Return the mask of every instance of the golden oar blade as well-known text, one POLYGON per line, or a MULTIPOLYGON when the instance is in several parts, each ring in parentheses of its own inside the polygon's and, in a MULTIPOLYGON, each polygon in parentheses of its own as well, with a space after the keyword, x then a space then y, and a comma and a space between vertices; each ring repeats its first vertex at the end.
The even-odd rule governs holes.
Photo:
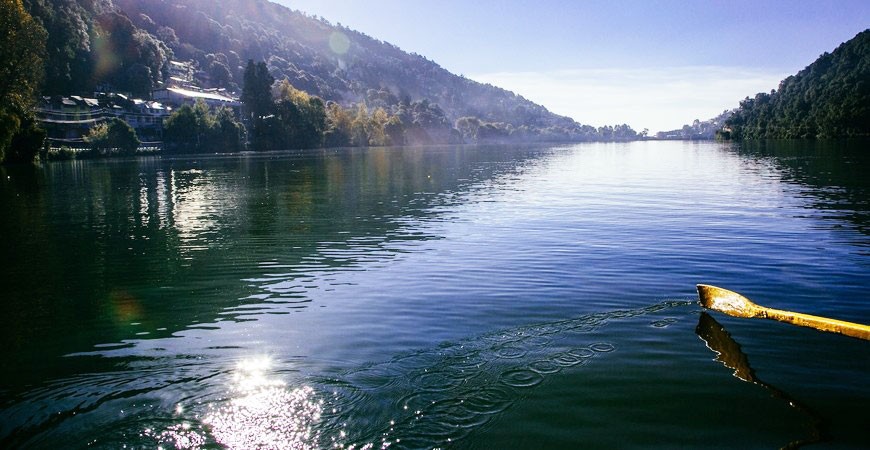
POLYGON ((735 292, 714 286, 702 284, 698 284, 697 288, 701 305, 705 308, 719 311, 732 316, 747 318, 763 318, 772 319, 796 325, 813 328, 822 331, 837 333, 870 341, 870 326, 806 314, 763 307, 756 304, 745 297, 735 292))
POLYGON ((710 285, 702 284, 698 284, 697 288, 701 305, 705 308, 722 312, 737 317, 751 318, 758 317, 759 311, 763 309, 745 297, 735 292, 722 288, 710 285))

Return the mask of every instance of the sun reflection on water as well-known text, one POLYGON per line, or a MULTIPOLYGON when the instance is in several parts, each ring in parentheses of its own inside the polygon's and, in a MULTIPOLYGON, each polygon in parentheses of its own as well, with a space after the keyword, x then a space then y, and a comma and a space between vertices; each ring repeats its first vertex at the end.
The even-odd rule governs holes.
POLYGON ((323 408, 323 401, 317 399, 314 390, 307 386, 289 390, 283 381, 270 377, 271 359, 265 358, 244 360, 238 366, 234 374, 230 401, 206 415, 203 421, 211 428, 211 433, 218 442, 230 448, 254 448, 301 449, 318 447, 318 437, 313 426, 319 421, 323 408))
MULTIPOLYGON (((224 401, 212 405, 201 420, 204 430, 197 431, 186 422, 172 426, 159 435, 161 442, 178 448, 199 449, 212 440, 226 448, 237 449, 266 448, 271 449, 302 449, 319 448, 319 434, 315 429, 320 420, 323 410, 323 401, 318 398, 313 388, 306 386, 291 389, 281 380, 274 377, 270 372, 273 363, 268 357, 243 360, 235 369, 229 387, 227 397, 224 401)), ((175 412, 183 412, 185 408, 178 404, 175 412)))

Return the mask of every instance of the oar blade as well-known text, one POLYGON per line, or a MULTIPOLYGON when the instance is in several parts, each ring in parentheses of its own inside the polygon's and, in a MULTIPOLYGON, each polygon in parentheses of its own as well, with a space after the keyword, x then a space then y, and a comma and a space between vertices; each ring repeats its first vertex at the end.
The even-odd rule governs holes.
POLYGON ((789 311, 781 310, 759 306, 740 294, 729 290, 710 285, 698 284, 697 287, 700 303, 704 308, 718 311, 732 316, 744 318, 765 318, 824 331, 837 333, 870 341, 870 326, 861 324, 789 311))
POLYGON ((701 305, 705 308, 719 311, 732 316, 749 318, 756 317, 759 307, 755 304, 745 297, 735 292, 715 286, 703 284, 698 284, 697 288, 701 305))

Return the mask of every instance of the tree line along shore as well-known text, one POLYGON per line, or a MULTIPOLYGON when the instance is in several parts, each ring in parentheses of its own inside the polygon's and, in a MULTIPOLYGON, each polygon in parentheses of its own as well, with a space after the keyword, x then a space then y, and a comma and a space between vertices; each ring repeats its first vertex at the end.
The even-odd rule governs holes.
POLYGON ((0 13, 0 162, 29 162, 39 158, 97 157, 151 152, 184 153, 254 151, 301 148, 476 143, 622 141, 642 139, 768 139, 870 137, 870 30, 864 31, 785 80, 774 90, 751 97, 715 118, 651 136, 625 125, 591 127, 557 115, 512 93, 451 74, 432 62, 357 32, 271 3, 231 0, 214 5, 194 0, 56 0, 5 0, 0 13), (256 3, 260 13, 239 22, 230 20, 231 14, 256 3))

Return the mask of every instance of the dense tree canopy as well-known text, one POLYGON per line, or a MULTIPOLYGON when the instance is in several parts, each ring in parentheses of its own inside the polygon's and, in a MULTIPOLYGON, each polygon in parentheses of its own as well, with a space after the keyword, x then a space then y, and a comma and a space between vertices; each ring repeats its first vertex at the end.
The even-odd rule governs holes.
POLYGON ((135 131, 131 126, 121 119, 115 118, 105 123, 102 123, 92 128, 85 138, 95 156, 106 156, 114 154, 125 155, 134 155, 140 143, 135 131))
POLYGON ((43 76, 43 60, 45 53, 46 32, 25 9, 21 0, 0 0, 0 161, 32 159, 40 145, 34 126, 31 112, 40 82, 43 76), (16 141, 16 149, 11 149, 14 140, 19 131, 27 134, 16 141))
POLYGON ((93 18, 102 7, 101 2, 81 2, 74 0, 23 0, 26 8, 48 33, 47 40, 44 40, 46 49, 44 94, 65 94, 81 92, 92 82, 92 73, 91 41, 93 18))
POLYGON ((166 120, 164 124, 164 145, 167 152, 185 153, 224 152, 234 152, 242 150, 243 127, 235 118, 231 110, 225 107, 221 107, 214 110, 210 109, 204 102, 200 101, 193 105, 184 105, 172 113, 166 120))
POLYGON ((161 39, 136 26, 125 13, 117 11, 111 0, 25 0, 26 8, 49 33, 46 41, 47 56, 45 65, 46 83, 43 93, 63 95, 89 93, 100 87, 122 92, 128 92, 140 97, 148 97, 152 88, 166 76, 168 61, 172 56, 171 50, 161 39))
POLYGON ((135 96, 148 98, 151 94, 151 90, 156 83, 163 80, 171 53, 164 43, 143 30, 136 28, 127 16, 116 12, 107 12, 97 16, 93 34, 93 42, 94 48, 91 55, 94 60, 94 82, 98 84, 107 84, 116 89, 131 93, 135 96))
POLYGON ((753 98, 747 97, 726 123, 725 137, 740 139, 786 138, 822 138, 860 136, 870 136, 870 30, 865 30, 830 53, 824 53, 817 60, 794 76, 790 76, 781 82, 778 89, 767 93, 759 93, 753 98))
POLYGON ((303 91, 295 89, 286 79, 276 85, 274 96, 277 100, 276 107, 276 116, 283 122, 285 130, 283 134, 288 143, 292 143, 291 147, 300 148, 311 148, 320 147, 323 142, 323 136, 326 129, 326 112, 324 103, 320 98, 310 95, 303 91))
POLYGON ((254 60, 249 60, 244 73, 244 82, 241 99, 245 106, 247 116, 254 119, 263 117, 271 114, 274 108, 271 89, 275 79, 269 72, 268 68, 264 62, 254 63, 254 60))

